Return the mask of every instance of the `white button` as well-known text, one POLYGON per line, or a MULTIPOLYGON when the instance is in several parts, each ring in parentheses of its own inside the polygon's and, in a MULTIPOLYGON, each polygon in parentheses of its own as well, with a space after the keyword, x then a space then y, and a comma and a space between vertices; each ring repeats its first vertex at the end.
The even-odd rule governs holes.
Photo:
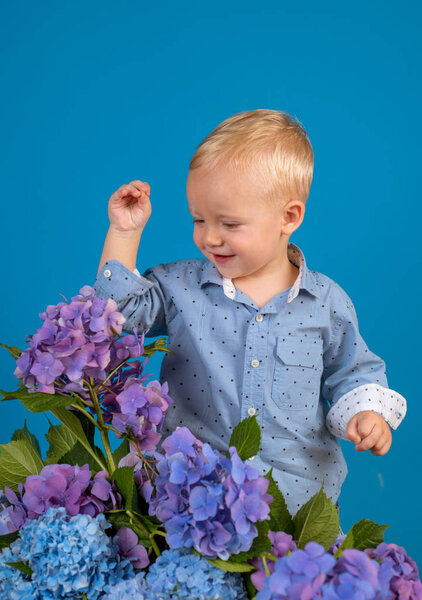
POLYGON ((255 359, 254 358, 251 362, 251 365, 254 367, 258 367, 260 363, 259 364, 259 360, 255 359))
POLYGON ((252 456, 251 458, 250 456, 248 460, 254 460, 255 456, 252 456))
POLYGON ((105 277, 110 277, 111 275, 111 271, 108 269, 106 269, 103 274, 104 274, 105 277))
POLYGON ((263 319, 263 315, 261 314, 259 314, 255 316, 255 320, 259 322, 261 322, 263 319))
POLYGON ((252 416, 256 414, 256 409, 252 407, 248 409, 248 413, 251 417, 252 416))

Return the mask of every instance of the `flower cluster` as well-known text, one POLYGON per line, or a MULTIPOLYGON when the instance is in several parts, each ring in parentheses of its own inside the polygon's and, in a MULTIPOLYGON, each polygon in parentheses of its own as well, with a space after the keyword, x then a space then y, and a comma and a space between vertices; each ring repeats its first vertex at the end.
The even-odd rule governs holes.
POLYGON ((29 521, 21 528, 18 539, 0 553, 0 597, 15 600, 25 598, 36 600, 54 600, 63 598, 80 597, 84 593, 89 600, 96 600, 102 597, 104 590, 120 581, 135 576, 130 560, 120 555, 116 544, 104 531, 110 526, 102 513, 95 518, 86 514, 70 517, 63 508, 49 508, 45 515, 33 521, 29 521), (24 562, 32 571, 32 575, 27 575, 5 563, 24 562))
POLYGON ((122 498, 115 488, 115 484, 110 484, 107 471, 100 471, 91 480, 91 472, 87 464, 81 467, 65 464, 56 464, 44 466, 39 475, 29 475, 23 485, 19 485, 20 498, 9 488, 5 488, 5 495, 10 505, 4 508, 0 516, 4 533, 18 530, 28 520, 36 519, 45 513, 51 507, 65 507, 67 515, 87 514, 93 517, 106 510, 120 508, 122 504, 122 498))
POLYGON ((279 600, 289 598, 314 598, 318 596, 330 570, 336 564, 336 559, 331 554, 327 553, 321 545, 315 542, 308 542, 303 550, 295 550, 290 554, 281 558, 275 563, 273 573, 265 579, 263 588, 257 593, 257 600, 279 600))
POLYGON ((249 549, 258 532, 254 523, 269 519, 269 506, 273 497, 266 493, 270 481, 259 475, 259 471, 241 460, 234 447, 229 448, 230 458, 226 458, 195 438, 187 427, 179 427, 162 444, 165 455, 156 453, 158 474, 155 482, 156 492, 152 498, 149 507, 150 514, 157 516, 164 525, 167 534, 166 538, 171 548, 193 547, 205 557, 227 559, 232 555, 249 549))
POLYGON ((242 600, 247 598, 246 592, 241 575, 237 573, 229 573, 214 566, 207 560, 201 556, 196 555, 187 549, 180 550, 165 550, 150 568, 146 578, 152 592, 156 594, 162 594, 164 598, 185 599, 199 598, 203 600, 242 600))
MULTIPOLYGON (((417 565, 406 553, 404 549, 394 544, 381 543, 375 548, 361 550, 350 548, 344 550, 341 557, 336 560, 332 553, 334 546, 327 552, 317 542, 309 542, 303 550, 288 549, 287 544, 294 544, 288 535, 284 540, 284 549, 280 546, 279 551, 285 554, 275 562, 269 561, 268 565, 271 573, 267 578, 263 577, 261 571, 252 574, 252 581, 258 590, 257 600, 287 600, 291 598, 319 598, 325 600, 341 600, 345 598, 358 598, 362 600, 383 600, 392 599, 422 600, 422 588, 417 565)), ((277 549, 273 546, 273 552, 277 549)))
POLYGON ((201 556, 197 555, 186 549, 180 550, 165 550, 150 567, 148 575, 143 572, 137 573, 135 577, 119 582, 108 588, 107 593, 102 600, 190 600, 194 598, 200 600, 246 600, 247 596, 242 576, 238 573, 230 573, 217 568, 201 556))
POLYGON ((22 380, 29 391, 68 396, 73 400, 78 397, 84 401, 87 409, 95 416, 98 408, 102 410, 102 419, 106 425, 112 425, 118 437, 127 436, 131 442, 131 451, 141 454, 155 449, 161 437, 161 431, 166 411, 173 400, 168 394, 167 382, 151 381, 142 386, 148 375, 143 374, 143 369, 149 359, 145 357, 143 363, 135 360, 129 363, 129 359, 140 358, 144 352, 143 340, 148 330, 139 336, 135 327, 134 333, 120 337, 125 319, 117 309, 117 304, 111 299, 105 300, 95 296, 95 291, 90 285, 80 288, 80 294, 71 298, 71 303, 63 302, 48 306, 45 312, 39 315, 44 322, 34 335, 27 338, 29 346, 16 361, 15 375, 22 380))
POLYGON ((45 312, 38 314, 44 322, 34 335, 27 337, 29 348, 23 351, 17 362, 17 367, 14 373, 31 390, 45 393, 72 392, 83 393, 87 391, 84 380, 91 377, 97 381, 104 381, 106 377, 105 367, 112 369, 128 356, 142 356, 143 350, 138 339, 115 341, 113 336, 121 334, 125 319, 121 313, 117 311, 117 305, 113 299, 104 300, 95 296, 95 290, 87 285, 79 290, 79 294, 73 297, 70 302, 61 302, 56 305, 48 305, 45 312))
POLYGON ((392 543, 381 542, 376 548, 369 548, 364 550, 365 554, 372 559, 380 561, 378 596, 376 600, 383 598, 403 598, 415 600, 422 600, 422 584, 419 577, 419 571, 417 565, 407 554, 404 548, 392 543))
MULTIPOLYGON (((296 550, 297 546, 291 535, 281 531, 277 532, 269 531, 268 537, 269 536, 271 543, 271 552, 277 559, 283 557, 289 552, 296 550)), ((258 557, 249 562, 258 570, 251 574, 251 581, 257 590, 261 590, 264 585, 265 579, 267 576, 262 558, 258 557)), ((271 560, 267 560, 267 567, 270 574, 274 572, 275 561, 271 560)))

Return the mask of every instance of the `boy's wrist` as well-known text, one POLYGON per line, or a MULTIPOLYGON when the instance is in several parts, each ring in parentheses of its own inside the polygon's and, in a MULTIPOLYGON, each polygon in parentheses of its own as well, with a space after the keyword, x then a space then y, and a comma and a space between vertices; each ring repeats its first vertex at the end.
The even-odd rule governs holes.
POLYGON ((109 234, 118 239, 125 241, 139 241, 143 231, 143 228, 137 229, 138 230, 126 231, 117 229, 110 224, 109 230, 109 234))

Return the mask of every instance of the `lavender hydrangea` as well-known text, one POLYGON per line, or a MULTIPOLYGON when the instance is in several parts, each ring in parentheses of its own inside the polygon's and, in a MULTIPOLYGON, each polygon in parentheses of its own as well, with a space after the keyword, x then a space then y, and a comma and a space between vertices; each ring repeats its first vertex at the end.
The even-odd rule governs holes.
POLYGON ((363 551, 351 548, 344 550, 342 556, 338 559, 331 572, 329 582, 322 586, 321 595, 325 600, 341 600, 344 598, 351 598, 358 597, 364 600, 370 600, 375 598, 378 584, 378 577, 379 565, 376 561, 371 559, 363 551))
POLYGON ((246 600, 247 596, 242 577, 239 573, 229 573, 214 566, 206 559, 193 553, 187 549, 177 550, 170 549, 163 552, 151 566, 146 576, 146 580, 153 594, 158 594, 160 598, 184 599, 189 600, 193 599, 208 600, 246 600))
POLYGON ((288 600, 293 599, 308 600, 319 597, 324 583, 327 579, 328 574, 337 561, 330 553, 325 552, 324 547, 315 542, 308 542, 303 549, 296 550, 280 559, 275 563, 273 573, 265 579, 263 587, 256 596, 257 600, 288 600))
MULTIPOLYGON (((17 366, 14 372, 15 376, 23 380, 24 384, 33 391, 53 394, 73 391, 86 395, 88 390, 83 380, 91 377, 101 382, 106 379, 106 367, 113 369, 123 359, 134 354, 132 340, 125 341, 115 344, 114 336, 120 336, 125 319, 121 313, 117 311, 117 305, 113 299, 104 300, 95 296, 95 290, 89 286, 84 286, 79 290, 79 294, 71 298, 71 302, 61 302, 56 305, 48 305, 46 311, 39 314, 44 323, 34 335, 27 338, 29 346, 17 360, 17 366)), ((141 344, 137 341, 135 355, 140 356, 143 351, 141 344)))
MULTIPOLYGON (((19 586, 26 586, 34 599, 53 600, 78 597, 82 594, 86 594, 88 600, 96 600, 101 598, 106 587, 135 576, 130 560, 121 556, 116 545, 105 533, 106 528, 111 526, 102 513, 94 518, 87 514, 70 517, 64 508, 48 508, 46 513, 38 519, 29 521, 21 528, 18 539, 0 553, 0 598, 10 598, 10 579, 19 586), (21 573, 12 574, 4 563, 22 561, 32 569, 32 575, 28 576, 21 573)), ((21 594, 20 600, 27 597, 21 594)))
MULTIPOLYGON (((281 531, 277 532, 269 531, 269 536, 271 543, 271 552, 277 559, 285 556, 288 552, 292 552, 296 550, 297 546, 291 535, 281 531)), ((265 579, 267 575, 261 556, 249 561, 258 570, 251 574, 251 580, 256 589, 260 590, 264 587, 265 579)), ((266 561, 268 570, 270 574, 274 572, 275 561, 270 559, 266 561)))
POLYGON ((365 554, 369 557, 377 561, 381 561, 379 565, 379 573, 376 600, 399 598, 415 600, 422 600, 422 584, 419 577, 419 570, 417 565, 407 554, 404 548, 393 543, 388 543, 382 542, 375 548, 369 548, 364 550, 365 554))
POLYGON ((115 483, 110 483, 107 471, 100 471, 91 480, 91 472, 87 464, 81 467, 65 464, 56 464, 44 466, 39 475, 29 475, 23 485, 19 485, 19 496, 9 488, 5 488, 5 494, 10 505, 3 510, 1 515, 9 532, 18 530, 27 520, 37 519, 51 507, 64 507, 68 515, 87 514, 93 517, 104 511, 123 507, 121 495, 117 492, 115 483))
POLYGON ((256 522, 269 519, 269 505, 273 497, 266 493, 270 481, 259 475, 258 470, 241 461, 234 446, 230 448, 230 458, 224 457, 208 445, 197 440, 187 427, 179 427, 162 444, 165 455, 156 453, 158 474, 155 483, 156 489, 149 506, 149 512, 162 521, 166 530, 166 538, 171 548, 193 547, 205 557, 227 559, 230 555, 249 550, 253 540, 257 534, 256 522))
MULTIPOLYGON (((129 437, 132 452, 141 454, 155 449, 161 438, 161 430, 168 407, 174 401, 168 394, 168 382, 151 381, 144 385, 147 376, 142 372, 149 359, 145 357, 143 361, 131 360, 142 356, 144 352, 143 339, 148 330, 139 335, 136 326, 131 334, 121 336, 124 317, 117 309, 117 305, 113 299, 104 300, 95 296, 95 289, 85 285, 71 301, 48 306, 39 316, 44 322, 34 335, 27 338, 29 346, 16 361, 15 376, 21 379, 30 392, 39 392, 69 396, 69 408, 76 396, 83 400, 87 409, 96 418, 95 400, 101 408, 104 423, 113 427, 118 437, 129 437)), ((152 475, 147 464, 143 467, 148 472, 147 479, 152 475)))

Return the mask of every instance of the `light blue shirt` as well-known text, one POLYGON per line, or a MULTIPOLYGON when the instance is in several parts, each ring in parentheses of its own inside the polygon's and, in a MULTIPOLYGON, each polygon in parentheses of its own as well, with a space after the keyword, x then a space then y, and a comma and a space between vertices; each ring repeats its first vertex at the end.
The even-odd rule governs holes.
POLYGON ((147 337, 168 336, 168 346, 176 354, 166 354, 162 361, 160 382, 167 381, 174 404, 169 406, 163 429, 165 436, 179 426, 187 426, 193 434, 222 452, 227 450, 232 430, 239 421, 251 415, 256 415, 262 434, 260 451, 250 462, 264 474, 271 468, 292 515, 319 489, 323 480, 325 493, 336 503, 347 472, 347 468, 338 438, 346 439, 345 433, 348 420, 360 410, 373 410, 382 415, 392 429, 396 429, 406 413, 406 401, 400 394, 388 388, 384 361, 369 350, 359 332, 355 309, 346 292, 329 277, 308 269, 302 251, 292 242, 288 247, 288 259, 299 268, 299 275, 292 287, 276 295, 262 308, 234 286, 231 280, 222 276, 207 258, 181 260, 147 269, 142 275, 132 271, 116 260, 107 261, 99 272, 94 285, 97 296, 113 298, 126 319, 122 329, 129 332, 149 330, 147 337))

